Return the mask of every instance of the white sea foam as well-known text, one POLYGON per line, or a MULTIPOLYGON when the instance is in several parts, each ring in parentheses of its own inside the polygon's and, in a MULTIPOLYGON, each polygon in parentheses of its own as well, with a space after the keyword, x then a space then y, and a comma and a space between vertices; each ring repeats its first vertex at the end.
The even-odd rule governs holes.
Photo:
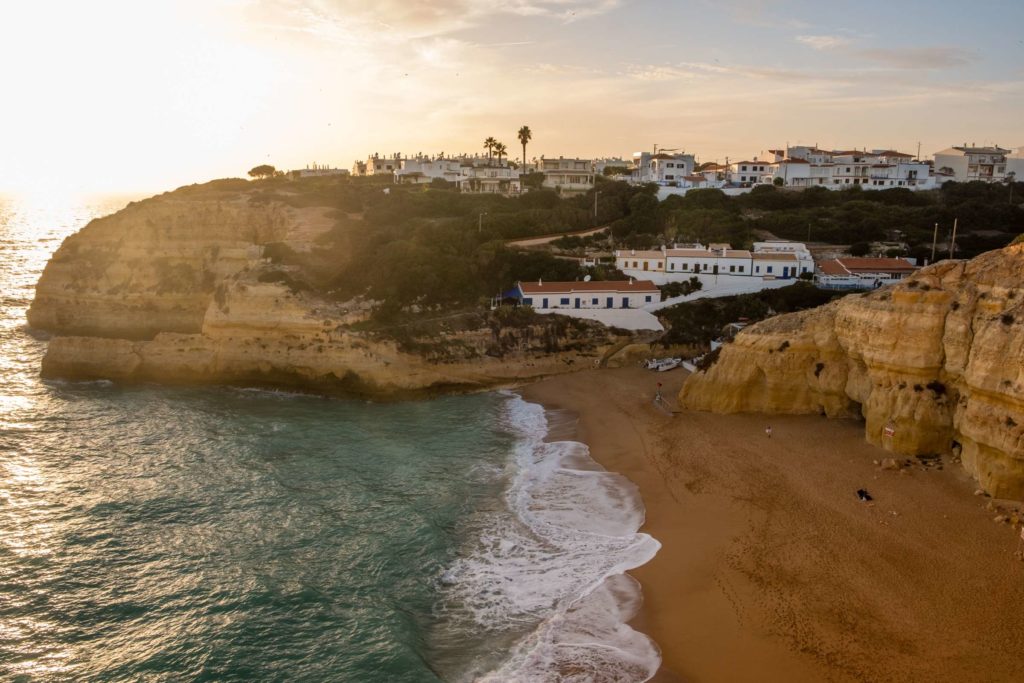
POLYGON ((502 665, 481 678, 490 683, 549 681, 646 681, 660 666, 660 654, 654 642, 626 625, 641 603, 639 585, 623 572, 648 562, 661 546, 655 539, 638 531, 644 520, 644 509, 636 486, 623 476, 608 472, 591 459, 586 444, 570 441, 544 443, 548 425, 543 408, 510 394, 507 404, 508 425, 517 436, 505 509, 493 511, 480 521, 478 541, 443 576, 452 600, 469 613, 478 627, 495 631, 529 628, 502 665))

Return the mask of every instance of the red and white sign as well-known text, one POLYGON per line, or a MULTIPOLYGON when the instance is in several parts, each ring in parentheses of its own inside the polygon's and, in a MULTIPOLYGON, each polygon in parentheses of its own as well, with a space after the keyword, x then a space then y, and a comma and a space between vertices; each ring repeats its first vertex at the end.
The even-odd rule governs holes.
POLYGON ((884 427, 883 434, 887 437, 893 437, 895 433, 894 426, 888 425, 884 427))

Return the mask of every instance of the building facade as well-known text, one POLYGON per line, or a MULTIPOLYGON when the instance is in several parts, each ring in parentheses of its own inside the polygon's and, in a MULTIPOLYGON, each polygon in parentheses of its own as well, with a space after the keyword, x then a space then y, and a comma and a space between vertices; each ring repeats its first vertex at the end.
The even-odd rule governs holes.
POLYGON ((753 251, 732 249, 730 245, 725 244, 699 245, 676 245, 671 248, 664 247, 660 250, 620 250, 615 252, 616 268, 626 274, 635 277, 644 277, 645 273, 658 276, 659 281, 683 281, 695 275, 725 275, 745 277, 790 279, 814 272, 814 260, 804 244, 784 241, 755 242, 753 251))
POLYGON ((632 182, 641 184, 652 183, 670 186, 681 186, 681 182, 685 177, 693 175, 696 160, 692 154, 677 153, 679 154, 641 152, 633 155, 633 163, 634 169, 631 176, 632 182))
POLYGON ((1007 155, 1011 154, 1011 150, 996 146, 984 147, 969 145, 951 147, 936 153, 934 163, 936 171, 958 182, 980 181, 989 182, 1001 182, 1005 180, 1007 169, 1007 155))
POLYGON ((661 298, 660 291, 651 281, 631 279, 627 281, 524 282, 517 283, 518 297, 524 305, 529 305, 538 310, 544 311, 554 309, 638 309, 646 305, 659 302, 661 298))
POLYGON ((898 282, 919 270, 918 266, 904 258, 875 258, 845 257, 819 262, 814 279, 819 287, 827 289, 868 289, 898 282))
POLYGON ((583 194, 594 187, 594 173, 592 161, 588 159, 568 158, 558 157, 560 158, 540 158, 540 170, 544 175, 542 187, 555 190, 564 195, 583 194))

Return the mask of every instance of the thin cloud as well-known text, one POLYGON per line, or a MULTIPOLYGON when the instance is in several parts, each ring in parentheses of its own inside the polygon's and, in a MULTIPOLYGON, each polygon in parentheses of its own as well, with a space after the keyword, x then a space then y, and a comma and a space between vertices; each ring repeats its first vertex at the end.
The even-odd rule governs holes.
POLYGON ((852 42, 849 38, 837 35, 801 35, 796 37, 796 41, 802 44, 817 50, 829 50, 850 45, 852 42))
POLYGON ((921 47, 919 48, 878 48, 861 50, 856 53, 862 57, 890 67, 901 69, 939 69, 966 66, 977 60, 976 55, 965 49, 958 47, 921 47))

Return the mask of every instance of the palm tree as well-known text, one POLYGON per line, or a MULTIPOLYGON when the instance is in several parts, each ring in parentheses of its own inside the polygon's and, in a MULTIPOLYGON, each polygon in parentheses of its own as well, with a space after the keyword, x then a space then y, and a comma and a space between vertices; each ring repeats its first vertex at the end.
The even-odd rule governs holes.
POLYGON ((507 148, 505 144, 498 141, 494 146, 494 151, 497 156, 499 167, 501 164, 502 157, 507 153, 507 148))
POLYGON ((483 146, 488 152, 488 158, 490 162, 492 152, 494 148, 498 143, 494 137, 488 137, 485 141, 483 146))
POLYGON ((532 138, 532 132, 527 125, 523 125, 518 132, 518 137, 523 149, 523 155, 522 160, 524 173, 526 169, 526 148, 527 144, 532 138))

